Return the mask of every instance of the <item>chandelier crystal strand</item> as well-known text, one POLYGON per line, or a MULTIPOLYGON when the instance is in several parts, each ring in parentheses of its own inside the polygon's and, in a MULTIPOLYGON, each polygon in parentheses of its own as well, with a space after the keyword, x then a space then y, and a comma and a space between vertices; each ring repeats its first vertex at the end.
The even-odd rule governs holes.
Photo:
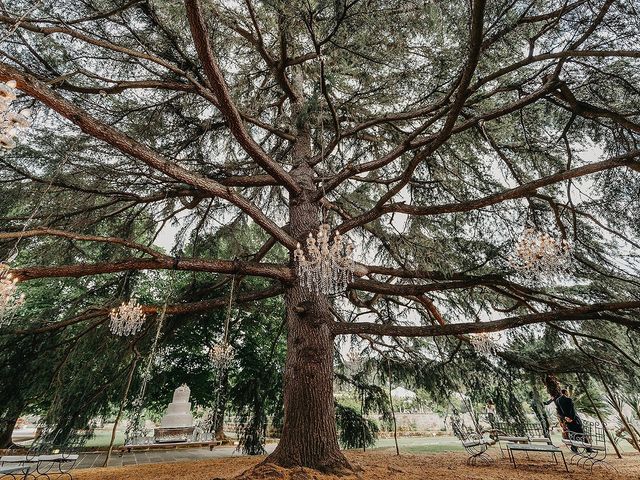
POLYGON ((9 150, 15 148, 16 144, 15 138, 19 131, 28 128, 31 124, 29 118, 31 113, 29 109, 25 109, 17 112, 11 110, 11 104, 16 98, 15 89, 17 84, 13 79, 5 83, 0 83, 0 147, 9 150))
POLYGON ((230 344, 222 342, 217 344, 212 347, 209 353, 209 357, 214 366, 219 370, 226 370, 230 365, 234 357, 234 349, 230 344))
POLYGON ((225 319, 223 336, 222 341, 212 347, 209 352, 209 357, 214 367, 218 370, 220 375, 229 367, 234 357, 234 348, 228 343, 229 327, 233 304, 233 301, 236 284, 236 276, 234 275, 232 279, 229 296, 227 311, 225 319))
MULTIPOLYGON (((229 322, 225 321, 225 332, 223 341, 213 346, 209 352, 209 358, 211 362, 216 370, 218 383, 217 385, 215 402, 207 414, 203 421, 203 431, 208 438, 211 435, 215 436, 215 431, 218 425, 218 419, 222 410, 221 405, 221 393, 223 380, 234 358, 235 353, 233 348, 227 341, 228 336, 227 331, 229 322)), ((231 306, 232 295, 230 295, 230 301, 229 305, 231 306)), ((227 319, 230 315, 230 306, 227 317, 227 319)), ((233 289, 233 281, 232 283, 232 291, 233 289)))
POLYGON ((203 423, 203 432, 207 437, 212 436, 215 440, 216 431, 219 422, 218 421, 223 410, 222 405, 224 401, 221 393, 223 382, 235 356, 235 352, 233 348, 229 343, 229 328, 232 311, 236 281, 235 273, 232 278, 224 326, 222 341, 213 346, 209 352, 209 358, 216 371, 218 383, 217 385, 215 402, 204 418, 203 423))
POLYGON ((11 273, 9 265, 0 262, 0 323, 4 323, 7 314, 12 312, 23 304, 25 300, 25 296, 24 293, 18 295, 17 288, 18 278, 11 273))
POLYGON ((146 318, 146 317, 136 299, 132 299, 127 302, 123 302, 117 309, 112 309, 110 316, 110 330, 114 335, 125 336, 135 335, 142 327, 146 318))
POLYGON ((141 373, 141 382, 139 391, 136 397, 131 403, 132 411, 127 428, 125 432, 125 445, 136 443, 140 439, 144 438, 148 433, 145 427, 143 408, 147 385, 151 378, 158 345, 162 334, 162 329, 166 318, 169 300, 174 290, 175 278, 175 265, 177 265, 177 259, 170 276, 167 292, 162 310, 158 320, 156 331, 146 363, 141 373))
MULTIPOLYGON (((294 252, 294 260, 301 284, 313 292, 324 294, 336 294, 341 293, 345 290, 348 283, 352 280, 355 264, 352 258, 353 245, 350 241, 345 242, 337 230, 331 243, 330 236, 330 226, 325 222, 323 209, 323 222, 320 226, 315 238, 311 232, 306 241, 306 254, 299 242, 294 252)), ((320 99, 319 103, 320 107, 319 121, 320 133, 319 143, 320 147, 320 158, 324 159, 324 148, 323 103, 320 99)), ((318 57, 320 71, 319 76, 320 95, 325 97, 324 70, 324 59, 320 51, 318 57)), ((322 181, 323 197, 327 196, 322 181)))
POLYGON ((479 332, 481 333, 471 334, 469 337, 470 342, 474 349, 479 353, 485 355, 489 355, 496 354, 498 349, 496 341, 497 340, 492 333, 479 332))
MULTIPOLYGON (((16 98, 15 90, 16 86, 15 80, 10 80, 5 83, 0 83, 0 148, 10 150, 16 147, 15 137, 19 131, 30 127, 30 110, 26 109, 17 113, 11 110, 11 104, 16 98)), ((18 279, 11 274, 9 265, 0 261, 0 324, 8 323, 7 314, 13 312, 23 304, 25 300, 24 293, 17 295, 17 285, 18 279)))
POLYGON ((529 280, 553 279, 566 273, 571 263, 571 247, 566 240, 559 240, 554 238, 546 232, 542 232, 533 228, 526 228, 518 240, 513 254, 510 260, 510 266, 529 280))
POLYGON ((299 242, 294 253, 294 259, 302 285, 315 293, 330 294, 336 294, 344 291, 348 283, 352 280, 355 267, 355 263, 352 257, 353 251, 353 244, 349 241, 345 242, 340 233, 336 232, 331 243, 330 234, 330 226, 324 222, 319 228, 315 238, 311 232, 306 241, 306 254, 299 242))

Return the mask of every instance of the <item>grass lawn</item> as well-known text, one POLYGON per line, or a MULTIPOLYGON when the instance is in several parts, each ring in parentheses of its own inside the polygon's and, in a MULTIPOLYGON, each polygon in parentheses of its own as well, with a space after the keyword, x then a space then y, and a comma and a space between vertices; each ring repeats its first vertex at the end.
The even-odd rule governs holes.
MULTIPOLYGON (((96 430, 94 436, 84 445, 89 448, 100 447, 108 447, 111 439, 111 430, 96 430)), ((114 446, 118 446, 124 444, 124 432, 120 431, 116 431, 116 436, 114 446)))
MULTIPOLYGON (((451 452, 462 451, 463 449, 459 441, 454 436, 439 436, 435 437, 399 437, 398 441, 400 452, 413 454, 424 453, 431 453, 451 451, 451 452)), ((395 451, 395 444, 393 438, 378 439, 373 450, 388 451, 395 451)))
MULTIPOLYGON (((463 449, 458 439, 453 436, 426 436, 422 437, 398 437, 399 448, 402 453, 413 454, 448 452, 461 452, 463 449)), ((110 444, 111 430, 96 430, 95 436, 86 443, 87 448, 106 447, 110 444)), ((379 438, 376 443, 375 446, 366 450, 373 450, 387 453, 391 453, 395 452, 394 438, 379 438)), ((633 448, 626 442, 619 442, 618 446, 623 453, 634 452, 633 448)), ((124 432, 117 431, 114 446, 121 446, 124 442, 124 432)), ((560 435, 552 435, 553 442, 557 445, 561 445, 562 441, 560 435)), ((612 448, 610 448, 610 454, 615 455, 612 448)))

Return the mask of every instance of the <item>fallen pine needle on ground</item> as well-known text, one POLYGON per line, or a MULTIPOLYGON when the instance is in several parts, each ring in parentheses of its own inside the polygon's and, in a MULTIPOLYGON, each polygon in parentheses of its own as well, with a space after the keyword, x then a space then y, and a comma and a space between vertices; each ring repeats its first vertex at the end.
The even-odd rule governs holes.
MULTIPOLYGON (((82 480, 205 480, 241 478, 248 480, 278 479, 287 480, 424 480, 428 479, 445 480, 550 480, 571 479, 640 480, 640 454, 629 454, 620 460, 615 458, 607 459, 612 468, 596 466, 591 475, 589 469, 570 465, 570 474, 566 473, 563 466, 551 462, 549 456, 531 454, 529 459, 524 455, 518 459, 518 468, 514 469, 507 460, 494 455, 494 462, 488 465, 468 466, 463 453, 444 453, 397 456, 385 453, 366 453, 351 451, 346 456, 359 471, 352 476, 342 477, 321 474, 315 470, 305 469, 284 469, 271 465, 266 465, 256 470, 250 470, 262 461, 265 457, 234 457, 210 460, 102 468, 80 469, 73 472, 74 479, 82 480)), ((565 454, 569 461, 570 455, 565 454)))

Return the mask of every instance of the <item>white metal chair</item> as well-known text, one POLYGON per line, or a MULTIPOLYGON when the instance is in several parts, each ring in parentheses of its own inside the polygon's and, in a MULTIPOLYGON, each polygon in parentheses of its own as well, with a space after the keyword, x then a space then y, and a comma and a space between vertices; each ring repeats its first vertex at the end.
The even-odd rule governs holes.
POLYGON ((467 428, 459 418, 452 418, 451 422, 454 435, 461 441, 462 445, 469 456, 467 460, 467 464, 474 465, 479 461, 485 463, 491 463, 493 460, 486 452, 489 446, 494 444, 494 442, 491 438, 485 437, 481 434, 467 428))

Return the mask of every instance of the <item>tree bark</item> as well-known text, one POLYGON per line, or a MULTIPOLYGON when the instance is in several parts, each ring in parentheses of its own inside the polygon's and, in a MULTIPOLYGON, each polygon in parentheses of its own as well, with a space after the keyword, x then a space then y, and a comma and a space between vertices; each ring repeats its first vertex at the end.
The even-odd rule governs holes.
POLYGON ((387 359, 388 374, 389 390, 389 396, 390 408, 392 416, 393 428, 394 440, 397 457, 400 455, 399 447, 397 435, 397 424, 394 406, 393 402, 392 387, 392 380, 391 367, 389 359, 387 359))
POLYGON ((586 395, 600 422, 606 435, 615 451, 618 458, 621 460, 622 456, 616 443, 612 435, 606 425, 605 419, 603 418, 601 413, 599 409, 592 398, 589 392, 586 384, 582 379, 581 375, 576 375, 577 379, 586 395))
POLYGON ((287 317, 289 325, 287 344, 288 348, 284 376, 284 420, 282 436, 276 450, 264 461, 285 467, 304 466, 328 473, 350 469, 349 463, 339 449, 335 419, 333 392, 333 338, 326 323, 328 311, 328 303, 325 299, 317 298, 312 302, 307 303, 307 310, 301 314, 294 311, 294 306, 308 300, 309 294, 299 285, 287 291, 287 317))
POLYGON ((117 428, 118 425, 125 407, 128 395, 130 389, 137 364, 138 360, 137 354, 132 363, 128 374, 127 381, 122 397, 119 409, 115 419, 111 434, 110 441, 106 456, 104 462, 102 466, 107 467, 112 452, 115 439, 116 438, 117 428))
MULTIPOLYGON (((545 375, 544 381, 545 387, 547 391, 551 398, 555 399, 561 395, 561 388, 560 383, 556 376, 552 374, 545 375)), ((558 421, 562 429, 563 437, 564 438, 565 425, 565 421, 563 416, 558 412, 558 407, 554 404, 555 410, 558 421)))
POLYGON ((11 418, 6 418, 0 419, 0 449, 10 448, 13 446, 12 437, 13 431, 18 418, 16 415, 11 418))
POLYGON ((228 370, 226 370, 220 375, 222 375, 219 386, 218 396, 215 407, 216 411, 215 416, 215 424, 211 426, 213 429, 214 439, 224 442, 228 442, 229 439, 224 432, 224 419, 226 412, 226 408, 228 396, 228 370))
POLYGON ((636 436, 632 425, 630 425, 621 407, 598 365, 595 360, 591 357, 592 362, 596 368, 599 377, 604 387, 611 404, 618 414, 620 420, 626 430, 629 434, 629 442, 636 450, 640 452, 640 442, 636 436))
MULTIPOLYGON (((352 468, 340 450, 337 437, 333 392, 333 363, 334 337, 330 328, 332 321, 329 299, 324 295, 312 293, 296 279, 285 292, 287 330, 287 354, 284 375, 284 421, 281 439, 274 452, 263 463, 273 463, 286 468, 301 466, 315 469, 327 473, 351 472, 352 468)), ((307 195, 290 199, 290 235, 301 240, 318 227, 320 215, 318 204, 310 203, 307 195)), ((313 188, 311 167, 304 163, 295 169, 297 175, 305 180, 301 182, 311 192, 313 188)))

